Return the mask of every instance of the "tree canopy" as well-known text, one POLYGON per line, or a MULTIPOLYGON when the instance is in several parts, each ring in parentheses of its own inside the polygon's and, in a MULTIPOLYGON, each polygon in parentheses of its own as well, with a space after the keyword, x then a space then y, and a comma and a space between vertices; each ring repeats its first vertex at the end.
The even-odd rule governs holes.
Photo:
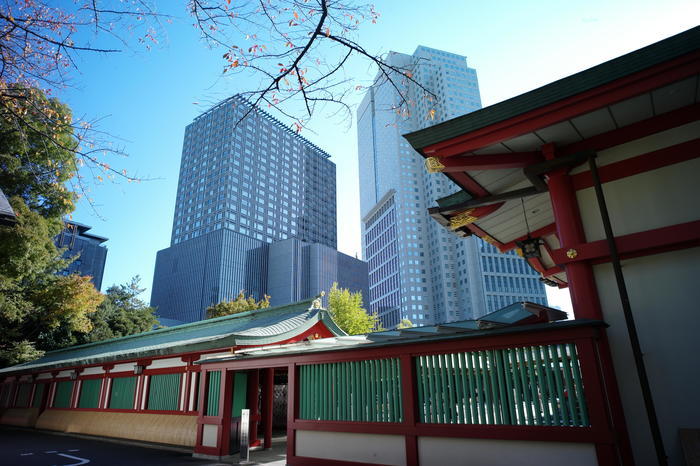
POLYGON ((266 308, 270 307, 270 296, 266 295, 261 300, 257 301, 255 299, 252 295, 246 297, 244 291, 242 290, 235 299, 220 302, 210 306, 206 309, 207 319, 214 318, 250 311, 266 308))
POLYGON ((399 329, 404 329, 411 328, 413 327, 413 323, 408 319, 402 319, 400 323, 398 324, 396 328, 399 329))
POLYGON ((78 336, 77 343, 88 343, 126 336, 149 331, 159 324, 154 314, 155 309, 149 306, 138 297, 145 291, 140 285, 140 276, 135 276, 127 284, 113 285, 106 290, 104 300, 97 309, 90 317, 92 324, 92 331, 78 336))
POLYGON ((350 335, 362 334, 382 330, 377 314, 370 314, 363 308, 362 293, 358 292, 353 293, 348 289, 339 288, 337 283, 334 283, 331 288, 328 294, 328 309, 333 319, 340 328, 350 335))
POLYGON ((59 232, 61 227, 60 219, 43 217, 28 207, 21 197, 13 196, 9 200, 17 216, 17 224, 10 226, 0 226, 0 362, 5 364, 40 355, 36 350, 54 349, 52 334, 58 329, 67 332, 90 332, 92 325, 89 316, 103 300, 103 296, 96 290, 88 277, 56 275, 68 264, 53 243, 53 236, 59 232))
MULTIPOLYGON (((9 201, 17 216, 16 224, 0 226, 0 364, 14 363, 38 356, 43 352, 77 342, 75 335, 89 333, 93 328, 91 317, 105 297, 96 290, 88 277, 59 274, 70 262, 54 244, 54 237, 63 229, 63 217, 73 211, 76 195, 64 185, 78 170, 77 156, 71 148, 76 142, 71 126, 47 124, 44 113, 25 108, 23 123, 16 120, 8 109, 0 107, 0 189, 9 197, 9 201)), ((35 89, 25 90, 51 110, 51 118, 61 121, 69 121, 71 117, 70 109, 55 99, 49 99, 41 92, 35 89)))

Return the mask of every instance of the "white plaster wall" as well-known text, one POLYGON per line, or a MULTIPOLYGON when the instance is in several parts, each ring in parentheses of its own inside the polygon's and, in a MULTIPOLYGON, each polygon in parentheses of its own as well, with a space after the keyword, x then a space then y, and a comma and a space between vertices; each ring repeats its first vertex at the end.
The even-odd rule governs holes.
POLYGON ((217 445, 218 425, 210 425, 206 424, 201 427, 203 428, 202 435, 202 445, 208 447, 216 447, 217 445))
MULTIPOLYGON (((602 184, 613 232, 617 236, 693 221, 700 219, 700 157, 689 161, 675 164, 656 170, 602 184)), ((604 239, 605 235, 594 189, 592 187, 577 192, 578 200, 586 238, 588 242, 604 239)))
POLYGON ((296 455, 308 457, 335 460, 350 461, 401 466, 406 464, 405 447, 404 437, 399 435, 382 435, 350 433, 312 431, 305 431, 297 430, 296 435, 296 455))
POLYGON ((151 364, 146 369, 157 369, 162 368, 175 367, 186 366, 188 363, 181 361, 183 360, 179 357, 173 358, 159 359, 153 360, 151 364))
POLYGON ((63 370, 58 373, 57 378, 70 377, 70 376, 73 372, 73 370, 63 370))
POLYGON ((52 378, 52 374, 49 372, 45 372, 47 373, 42 373, 37 376, 37 380, 41 380, 50 379, 52 378))
POLYGON ((593 466, 598 464, 594 444, 579 443, 473 439, 434 437, 419 437, 418 444, 419 465, 424 466, 446 466, 453 465, 476 466, 532 466, 555 465, 578 466, 593 466))
POLYGON ((79 374, 82 375, 91 375, 102 374, 106 371, 101 367, 90 367, 85 369, 79 374))
POLYGON ((128 363, 116 364, 113 369, 112 368, 110 372, 133 372, 134 370, 135 362, 132 362, 128 363))
MULTIPOLYGON (((666 449, 672 465, 684 465, 678 434, 678 428, 700 428, 700 404, 697 400, 700 389, 700 247, 623 261, 623 272, 628 291, 666 449)), ((617 289, 611 264, 602 264, 594 267, 594 271, 605 319, 610 325, 608 333, 628 428, 637 466, 656 464, 653 446, 617 289)))

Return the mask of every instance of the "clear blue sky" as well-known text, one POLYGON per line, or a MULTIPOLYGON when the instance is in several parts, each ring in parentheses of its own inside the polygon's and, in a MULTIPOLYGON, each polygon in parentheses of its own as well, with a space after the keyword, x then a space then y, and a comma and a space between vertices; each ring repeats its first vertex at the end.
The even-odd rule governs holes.
MULTIPOLYGON (((156 252, 169 245, 184 127, 210 104, 245 88, 245 83, 220 78, 223 50, 210 50, 201 43, 181 0, 158 1, 161 10, 179 17, 165 27, 165 34, 159 37, 161 44, 149 52, 131 51, 115 55, 83 55, 73 79, 74 87, 58 94, 78 115, 90 119, 103 117, 99 128, 120 138, 129 158, 109 161, 112 165, 155 180, 136 184, 106 182, 92 191, 100 218, 82 201, 72 218, 93 226, 93 233, 109 238, 103 289, 114 283, 122 283, 139 274, 149 296, 156 252)), ((378 52, 396 51, 412 53, 419 44, 468 56, 469 65, 477 69, 483 105, 490 105, 696 26, 700 21, 700 4, 696 1, 519 1, 452 1, 396 0, 376 3, 381 16, 377 24, 368 24, 360 31, 360 39, 368 49, 378 52)), ((338 247, 344 253, 361 256, 355 122, 322 120, 313 122, 302 134, 332 155, 338 171, 338 247)), ((357 62, 345 70, 346 75, 366 84, 375 71, 357 62)), ((567 292, 550 295, 553 304, 569 308, 567 292)), ((352 98, 358 103, 360 93, 352 98)))

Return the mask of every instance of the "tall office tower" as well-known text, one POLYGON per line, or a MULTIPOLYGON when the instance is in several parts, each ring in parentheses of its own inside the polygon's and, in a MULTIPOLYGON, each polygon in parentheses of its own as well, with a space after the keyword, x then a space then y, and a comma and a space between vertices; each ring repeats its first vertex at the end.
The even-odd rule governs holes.
POLYGON ((336 248, 336 198, 335 165, 328 154, 287 128, 265 112, 255 109, 243 98, 235 96, 220 103, 196 118, 185 131, 171 241, 171 246, 157 253, 151 303, 162 317, 186 321, 195 321, 203 318, 206 307, 221 300, 235 298, 241 289, 259 298, 266 293, 268 244, 291 237, 336 248), (248 111, 248 116, 237 124, 248 111))
POLYGON ((96 289, 99 291, 101 287, 107 252, 107 248, 102 244, 108 239, 88 232, 92 227, 83 224, 71 221, 66 221, 63 229, 59 235, 54 238, 54 242, 58 248, 66 248, 63 254, 64 258, 76 258, 70 265, 59 273, 66 275, 75 273, 84 276, 89 276, 96 289))
POLYGON ((401 102, 395 87, 379 79, 370 87, 358 109, 358 137, 363 257, 369 263, 370 310, 378 313, 385 327, 395 326, 403 318, 409 318, 414 324, 421 325, 476 318, 514 301, 527 300, 546 304, 546 295, 537 273, 529 268, 517 255, 499 255, 497 260, 490 247, 473 238, 462 239, 452 235, 428 216, 427 211, 438 200, 459 190, 443 173, 426 173, 423 158, 411 148, 402 135, 481 108, 478 82, 475 69, 468 67, 466 57, 419 45, 413 55, 392 52, 388 59, 393 66, 412 71, 412 75, 424 88, 404 79, 403 84, 412 104, 408 113, 399 113, 394 109, 401 102), (431 97, 425 97, 425 89, 432 93, 431 97))
MULTIPOLYGON (((341 288, 347 288, 352 292, 361 292, 364 298, 368 297, 368 280, 367 263, 322 244, 309 244, 293 238, 270 244, 269 251, 267 292, 271 297, 271 305, 275 306, 315 297, 322 291, 328 292, 334 283, 338 283, 341 288)), ((324 305, 328 299, 324 297, 324 305)))

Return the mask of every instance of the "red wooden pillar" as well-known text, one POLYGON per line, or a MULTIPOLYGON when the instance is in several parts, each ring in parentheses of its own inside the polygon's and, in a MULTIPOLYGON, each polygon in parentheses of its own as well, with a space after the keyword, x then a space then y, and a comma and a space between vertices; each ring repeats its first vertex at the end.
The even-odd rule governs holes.
POLYGON ((417 411, 416 398, 416 385, 414 371, 414 366, 411 355, 402 355, 400 359, 401 375, 401 384, 403 395, 403 422, 406 427, 408 432, 405 436, 406 462, 406 466, 418 466, 418 440, 416 434, 417 411))
POLYGON ((264 369, 265 375, 262 396, 263 394, 262 418, 264 430, 264 448, 267 449, 271 448, 272 444, 273 407, 274 381, 274 368, 264 369))
MULTIPOLYGON (((551 201, 559 240, 562 248, 568 249, 586 243, 586 240, 582 223, 576 194, 567 169, 560 169, 548 173, 548 183, 551 201)), ((565 265, 574 312, 576 318, 602 319, 602 313, 592 268, 589 263, 577 262, 565 265)), ((556 157, 553 144, 548 144, 542 147, 542 151, 546 158, 550 160, 556 157)))
POLYGON ((299 395, 298 380, 298 367, 293 363, 288 365, 288 378, 287 423, 287 461, 289 462, 296 454, 295 443, 295 430, 294 423, 298 416, 299 395))
POLYGON ((231 418, 233 391, 233 381, 234 373, 221 367, 219 411, 218 415, 220 419, 219 422, 219 433, 220 437, 218 443, 220 450, 219 456, 225 456, 229 454, 230 450, 231 424, 231 418))
POLYGON ((259 384, 259 369, 254 369, 249 372, 248 385, 248 407, 250 411, 250 419, 249 432, 250 446, 260 446, 261 443, 257 436, 257 432, 260 419, 260 414, 258 410, 259 384))
MULTIPOLYGON (((579 245, 587 243, 575 190, 567 169, 558 169, 547 174, 551 202, 561 248, 574 249, 579 245)), ((606 332, 602 331, 598 341, 598 354, 605 383, 606 407, 612 422, 612 429, 617 435, 617 446, 623 464, 632 464, 631 451, 622 405, 606 332)), ((592 267, 588 262, 576 262, 565 265, 575 319, 585 318, 603 320, 603 315, 592 267)), ((556 157, 555 145, 549 143, 541 148, 546 159, 550 160, 556 157)), ((605 452, 605 447, 597 445, 599 459, 609 458, 609 452, 605 452)))

